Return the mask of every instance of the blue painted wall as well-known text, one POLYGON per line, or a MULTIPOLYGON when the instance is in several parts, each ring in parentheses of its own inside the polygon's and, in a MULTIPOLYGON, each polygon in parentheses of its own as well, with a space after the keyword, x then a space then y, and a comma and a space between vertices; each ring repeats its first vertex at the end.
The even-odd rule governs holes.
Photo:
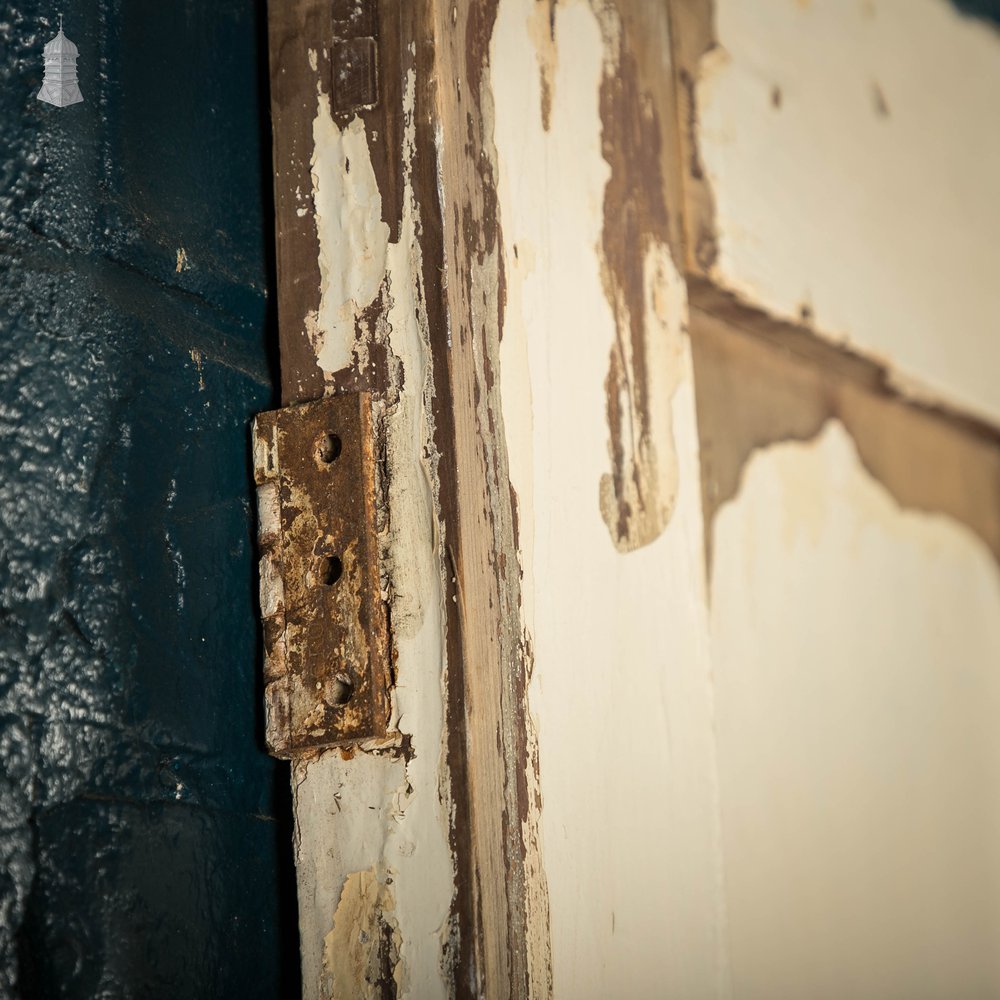
POLYGON ((293 997, 298 967, 286 769, 262 753, 248 431, 251 414, 275 404, 270 246, 271 207, 263 0, 15 0, 0 15, 0 997, 293 997), (83 104, 60 110, 34 100, 42 78, 42 45, 54 33, 59 9, 78 48, 83 104))
POLYGON ((1000 0, 951 0, 962 13, 1000 24, 1000 0))

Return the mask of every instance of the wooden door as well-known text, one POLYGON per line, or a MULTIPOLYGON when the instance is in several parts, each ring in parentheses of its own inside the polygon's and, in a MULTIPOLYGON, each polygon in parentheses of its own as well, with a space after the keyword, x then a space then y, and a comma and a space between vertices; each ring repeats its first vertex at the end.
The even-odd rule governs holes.
MULTIPOLYGON (((889 4, 819 12, 819 5, 684 2, 295 2, 270 4, 283 404, 370 392, 382 593, 392 657, 388 735, 293 755, 301 941, 306 996, 654 997, 747 996, 872 994, 963 973, 973 993, 996 976, 986 941, 996 866, 992 847, 973 830, 993 829, 995 742, 986 721, 995 702, 998 437, 993 403, 968 358, 922 384, 952 342, 931 285, 952 280, 979 297, 963 314, 973 343, 999 313, 972 258, 933 270, 931 250, 907 240, 921 185, 890 182, 836 135, 856 127, 887 170, 922 161, 928 183, 951 185, 969 154, 933 148, 919 124, 918 53, 939 44, 992 81, 997 42, 990 28, 930 2, 915 16, 889 4), (948 620, 959 615, 958 670, 948 669, 948 620), (921 333, 908 339, 888 310, 893 301, 921 333), (899 233, 869 220, 882 198, 899 233), (874 296, 849 296, 855 265, 874 296), (944 796, 950 820, 938 821, 924 804, 944 796), (944 906, 921 918, 921 893, 944 906), (840 70, 862 61, 864 85, 840 70)), ((995 238, 992 210, 974 220, 941 212, 934 232, 995 238)), ((969 166, 974 191, 995 193, 995 174, 969 166)), ((971 143, 983 114, 949 118, 971 143)), ((982 84, 948 82, 954 106, 982 84)))

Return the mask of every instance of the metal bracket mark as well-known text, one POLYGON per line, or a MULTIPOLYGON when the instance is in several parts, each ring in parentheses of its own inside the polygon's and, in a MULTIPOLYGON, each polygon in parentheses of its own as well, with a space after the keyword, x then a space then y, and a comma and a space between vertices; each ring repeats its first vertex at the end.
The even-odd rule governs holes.
POLYGON ((370 396, 365 391, 258 414, 253 427, 254 474, 257 485, 260 558, 260 599, 264 638, 265 723, 267 745, 274 756, 289 758, 306 751, 385 736, 388 722, 390 681, 387 614, 381 595, 375 514, 374 453, 370 396))
POLYGON ((333 39, 331 56, 332 72, 332 105, 334 113, 347 114, 376 107, 379 99, 379 68, 377 6, 376 0, 333 0, 331 8, 333 39))

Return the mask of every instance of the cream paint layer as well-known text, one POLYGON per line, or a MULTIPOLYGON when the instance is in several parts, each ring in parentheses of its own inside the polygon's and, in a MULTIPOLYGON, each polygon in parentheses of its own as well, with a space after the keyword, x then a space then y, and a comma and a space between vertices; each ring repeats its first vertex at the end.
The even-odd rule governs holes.
MULTIPOLYGON (((696 429, 687 341, 678 333, 657 355, 673 366, 668 374, 679 386, 670 405, 679 474, 676 508, 663 533, 649 545, 626 555, 616 550, 600 512, 600 482, 608 467, 605 379, 616 325, 602 286, 600 248, 604 187, 611 172, 601 153, 598 97, 607 48, 590 6, 578 1, 557 7, 555 37, 560 56, 533 47, 535 6, 530 0, 501 0, 492 42, 491 69, 508 299, 501 352, 501 383, 511 480, 517 494, 525 624, 535 661, 528 697, 539 740, 542 852, 548 884, 554 994, 557 998, 682 996, 693 998, 725 994, 727 978, 707 631, 696 429), (540 57, 548 75, 549 131, 542 127, 540 57)), ((685 306, 676 281, 665 284, 659 306, 675 310, 670 327, 679 331, 685 306)))
MULTIPOLYGON (((418 316, 415 297, 421 274, 415 209, 408 177, 400 239, 381 250, 383 273, 366 277, 364 289, 378 288, 387 272, 390 286, 389 344, 402 366, 403 379, 393 404, 376 403, 376 417, 384 423, 389 480, 389 520, 382 540, 386 585, 391 599, 397 682, 393 694, 393 726, 411 739, 411 759, 359 749, 348 760, 335 750, 294 767, 297 865, 304 992, 306 1000, 382 996, 376 986, 345 978, 344 969, 363 971, 355 957, 357 942, 335 927, 335 916, 357 907, 358 884, 366 885, 365 898, 392 899, 390 919, 399 952, 394 974, 399 997, 433 1000, 450 996, 444 962, 455 876, 449 841, 450 802, 443 744, 444 718, 443 672, 445 663, 442 568, 434 530, 437 487, 430 402, 432 393, 427 332, 418 316)), ((316 200, 318 232, 339 231, 346 211, 353 236, 337 244, 347 252, 363 233, 379 233, 381 204, 376 194, 336 210, 332 221, 323 216, 324 199, 316 200), (355 214, 361 201, 367 208, 364 218, 355 214)), ((321 355, 350 358, 354 335, 353 322, 331 326, 320 350, 321 355)), ((405 163, 413 161, 413 80, 411 74, 405 96, 405 163)), ((362 131, 349 148, 352 177, 371 169, 362 131)))
POLYGON ((306 317, 307 330, 320 368, 329 374, 351 365, 357 314, 375 301, 385 273, 389 230, 381 215, 381 198, 372 164, 363 122, 357 116, 342 131, 332 119, 329 95, 319 91, 313 129, 314 150, 311 160, 313 202, 318 239, 321 292, 319 311, 306 317))
POLYGON ((786 317, 799 319, 804 308, 823 335, 846 342, 888 364, 908 392, 946 400, 995 420, 1000 419, 1000 298, 995 291, 995 251, 1000 238, 1000 131, 997 127, 996 95, 1000 92, 1000 36, 993 27, 960 14, 944 0, 868 0, 864 2, 796 3, 787 0, 713 0, 719 46, 702 61, 696 141, 714 193, 719 256, 712 275, 753 302, 786 317))
POLYGON ((718 748, 734 994, 744 1000, 998 996, 1000 983, 1000 728, 1000 575, 989 551, 970 531, 943 516, 903 511, 864 469, 843 426, 831 421, 815 442, 777 444, 751 457, 737 499, 723 507, 716 519, 712 579, 712 652, 716 686, 718 748))

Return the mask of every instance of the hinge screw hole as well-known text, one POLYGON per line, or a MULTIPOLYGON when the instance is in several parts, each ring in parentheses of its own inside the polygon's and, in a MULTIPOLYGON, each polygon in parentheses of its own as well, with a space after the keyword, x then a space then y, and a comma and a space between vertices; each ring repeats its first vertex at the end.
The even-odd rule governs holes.
POLYGON ((325 586, 331 586, 339 580, 343 571, 342 561, 337 555, 332 556, 324 556, 319 559, 317 566, 316 576, 319 583, 325 586))
POLYGON ((325 433, 317 440, 315 452, 317 459, 323 464, 331 464, 341 455, 342 443, 338 435, 331 433, 325 433))
POLYGON ((345 674, 341 673, 336 676, 332 686, 331 697, 333 704, 340 705, 348 704, 354 693, 354 685, 350 678, 345 674))

